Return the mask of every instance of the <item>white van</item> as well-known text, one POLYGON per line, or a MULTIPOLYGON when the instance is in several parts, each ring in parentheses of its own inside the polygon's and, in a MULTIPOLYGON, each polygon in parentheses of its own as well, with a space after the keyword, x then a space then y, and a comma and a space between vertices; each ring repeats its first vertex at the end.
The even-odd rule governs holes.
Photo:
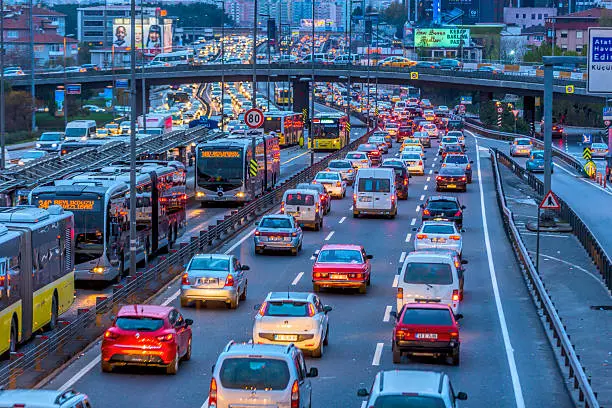
POLYGON ((359 168, 356 177, 354 185, 353 204, 353 217, 357 217, 361 214, 379 214, 386 215, 393 219, 397 214, 397 201, 395 185, 395 177, 394 170, 390 168, 359 168))
POLYGON ((65 130, 65 141, 69 142, 78 141, 84 141, 96 137, 97 126, 95 120, 76 120, 68 123, 65 130))
POLYGON ((452 308, 453 312, 457 315, 461 295, 460 272, 461 262, 458 266, 455 259, 450 251, 418 251, 409 253, 406 257, 399 273, 397 292, 397 310, 399 311, 404 304, 418 302, 431 302, 447 304, 452 308))
POLYGON ((4 390, 0 389, 0 407, 26 407, 49 408, 92 408, 87 395, 71 390, 66 391, 44 390, 17 389, 13 390, 4 390))
POLYGON ((292 215, 301 226, 308 226, 313 228, 317 231, 323 228, 323 212, 321 200, 319 192, 315 190, 305 189, 289 189, 284 193, 281 205, 281 213, 292 215))

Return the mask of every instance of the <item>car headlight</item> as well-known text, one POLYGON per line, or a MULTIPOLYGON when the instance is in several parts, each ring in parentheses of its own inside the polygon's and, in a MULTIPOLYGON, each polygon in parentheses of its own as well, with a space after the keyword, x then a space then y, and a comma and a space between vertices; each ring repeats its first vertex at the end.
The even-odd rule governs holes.
POLYGON ((58 146, 57 143, 53 143, 51 146, 52 148, 56 148, 58 146))
POLYGON ((83 136, 83 138, 82 136, 80 140, 82 141, 86 141, 87 140, 87 136, 83 136))
POLYGON ((36 143, 36 147, 39 148, 41 147, 41 144, 40 143, 36 143))

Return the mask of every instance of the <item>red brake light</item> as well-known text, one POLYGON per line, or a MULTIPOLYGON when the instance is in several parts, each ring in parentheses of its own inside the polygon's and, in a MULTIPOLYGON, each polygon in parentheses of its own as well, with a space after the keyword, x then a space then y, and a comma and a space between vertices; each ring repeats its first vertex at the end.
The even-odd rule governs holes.
POLYGON ((336 185, 337 187, 341 187, 341 182, 337 182, 336 185))
POLYGON ((264 316, 265 311, 267 307, 267 302, 263 302, 258 311, 258 313, 260 316, 264 316))
POLYGON ((174 339, 174 335, 171 333, 168 334, 159 336, 157 336, 157 338, 159 341, 168 342, 173 340, 174 339))
POLYGON ((118 338, 118 335, 115 333, 109 330, 106 330, 104 334, 104 338, 106 339, 113 340, 118 338))
POLYGON ((452 240, 453 240, 457 241, 461 239, 462 238, 458 235, 450 235, 449 239, 450 238, 452 240))
POLYGON ((457 302, 455 301, 459 301, 459 291, 457 290, 453 290, 452 295, 452 301, 457 302))
POLYGON ((423 211, 423 215, 430 215, 430 211, 428 209, 424 209, 423 211))
POLYGON ((233 275, 229 274, 226 279, 224 286, 227 287, 235 286, 234 285, 234 280, 233 275))
POLYGON ((424 234, 421 233, 417 234, 416 238, 419 239, 424 239, 428 237, 427 234, 424 234))
POLYGON ((467 164, 466 168, 467 170, 471 169, 471 165, 469 164, 467 164))
POLYGON ((419 160, 419 166, 422 166, 423 164, 422 160, 419 160))
POLYGON ((211 380, 208 399, 209 403, 209 407, 213 406, 214 407, 218 406, 217 405, 217 384, 215 378, 212 378, 211 380))
POLYGON ((291 408, 299 408, 299 402, 300 398, 299 391, 299 384, 297 380, 295 380, 292 386, 291 393, 291 408))
POLYGON ((438 181, 442 180, 442 177, 441 176, 437 176, 436 179, 438 181))
POLYGON ((454 216, 457 217, 461 216, 462 214, 461 210, 458 210, 455 214, 454 216))
POLYGON ((404 185, 408 185, 408 179, 404 179, 403 185, 404 183, 404 185))
POLYGON ((308 312, 310 317, 315 316, 316 312, 313 304, 309 303, 308 308, 308 312))
POLYGON ((257 230, 256 230, 254 234, 256 236, 260 236, 261 232, 257 230))
POLYGON ((190 283, 188 277, 188 273, 184 273, 182 276, 182 279, 181 284, 184 285, 189 285, 190 283))
POLYGON ((466 181, 467 180, 465 176, 463 177, 461 177, 461 181, 466 181))

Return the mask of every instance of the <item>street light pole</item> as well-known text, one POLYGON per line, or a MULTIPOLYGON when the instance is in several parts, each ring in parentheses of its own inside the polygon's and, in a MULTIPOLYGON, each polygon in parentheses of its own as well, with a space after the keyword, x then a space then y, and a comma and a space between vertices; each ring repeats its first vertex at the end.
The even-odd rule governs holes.
POLYGON ((311 42, 312 40, 311 51, 311 93, 310 98, 311 104, 310 104, 309 127, 309 140, 311 147, 311 165, 315 164, 314 163, 314 148, 313 127, 312 127, 314 115, 314 108, 315 86, 315 66, 314 59, 315 51, 314 53, 315 45, 315 0, 311 0, 312 8, 312 35, 311 42))
POLYGON ((30 49, 30 65, 31 69, 30 76, 31 100, 32 107, 31 118, 31 131, 32 133, 36 131, 36 104, 35 81, 35 68, 36 66, 34 48, 34 40, 35 32, 34 34, 33 11, 33 1, 29 0, 28 3, 29 13, 30 49))
POLYGON ((257 49, 257 32, 258 10, 258 0, 254 0, 254 11, 253 34, 252 32, 253 38, 252 63, 253 64, 252 85, 252 107, 255 108, 256 106, 257 80, 257 67, 256 69, 257 61, 256 57, 257 49))
POLYGON ((141 76, 142 74, 141 83, 142 94, 143 120, 143 128, 144 134, 146 134, 147 128, 147 109, 145 77, 144 73, 145 57, 145 44, 144 21, 144 0, 141 0, 141 8, 140 12, 141 16, 141 49, 142 53, 141 64, 141 76))
POLYGON ((5 170, 5 93, 4 89, 5 85, 4 68, 5 61, 4 60, 5 53, 4 44, 4 1, 0 0, 0 147, 1 151, 0 156, 0 169, 5 170))
MULTIPOLYGON (((135 35, 131 35, 130 61, 131 69, 130 92, 131 97, 130 102, 130 186, 129 214, 130 228, 130 275, 135 277, 136 271, 137 232, 136 223, 136 153, 136 123, 135 119, 136 109, 136 68, 135 35)), ((131 32, 135 33, 136 9, 135 4, 137 0, 130 0, 131 32)))
MULTIPOLYGON (((221 77, 221 124, 221 128, 223 132, 225 128, 224 121, 225 116, 224 113, 224 107, 225 85, 225 77, 224 75, 225 71, 222 66, 221 77)), ((224 61, 225 57, 224 55, 225 33, 224 29, 225 21, 224 23, 225 5, 225 0, 221 1, 222 6, 221 29, 221 57, 222 65, 224 65, 224 61)))
POLYGON ((67 92, 67 77, 66 72, 67 58, 67 54, 66 49, 67 43, 66 36, 64 36, 63 41, 63 59, 64 65, 63 70, 64 96, 63 101, 64 125, 64 129, 66 129, 68 121, 68 115, 67 92))

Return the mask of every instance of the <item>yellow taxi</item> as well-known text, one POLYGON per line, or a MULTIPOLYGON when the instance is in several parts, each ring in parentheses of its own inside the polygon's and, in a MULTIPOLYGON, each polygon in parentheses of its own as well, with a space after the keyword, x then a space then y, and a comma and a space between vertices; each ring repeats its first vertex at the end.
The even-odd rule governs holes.
POLYGON ((416 63, 416 62, 404 57, 397 56, 395 57, 391 57, 379 62, 380 66, 387 67, 400 67, 402 68, 407 67, 411 67, 417 64, 416 63))
POLYGON ((112 122, 110 123, 109 123, 104 126, 108 131, 110 135, 120 135, 122 132, 120 127, 119 124, 112 122))
POLYGON ((422 145, 420 139, 416 138, 405 138, 402 143, 401 148, 400 146, 400 151, 403 151, 405 147, 410 146, 417 146, 422 147, 422 145))

